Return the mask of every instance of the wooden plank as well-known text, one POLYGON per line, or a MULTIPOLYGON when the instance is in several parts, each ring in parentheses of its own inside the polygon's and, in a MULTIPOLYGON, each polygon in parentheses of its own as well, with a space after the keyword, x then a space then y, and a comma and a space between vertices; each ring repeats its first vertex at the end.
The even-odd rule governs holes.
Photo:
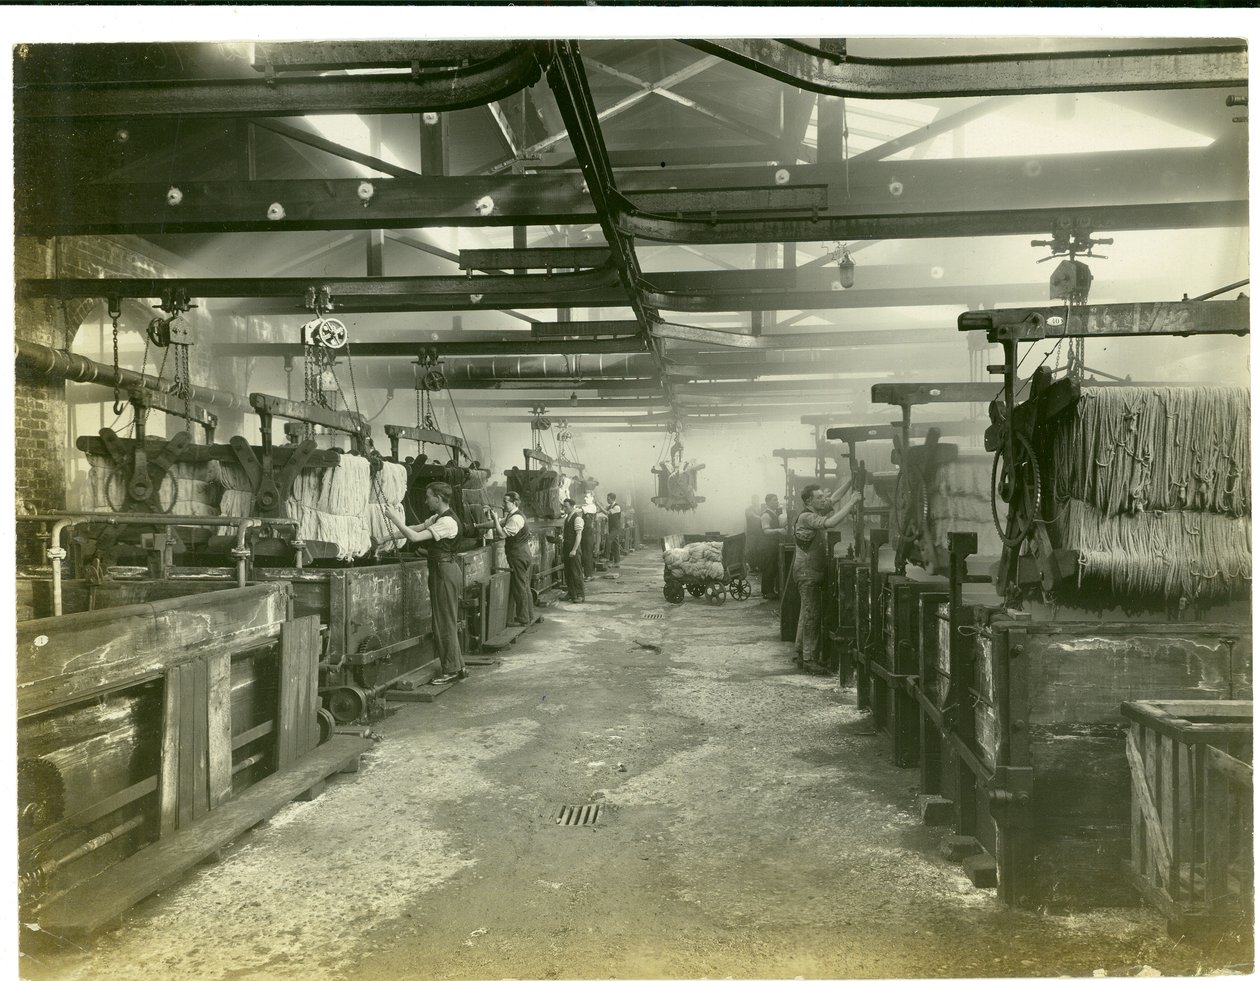
POLYGON ((209 811, 208 786, 208 685, 207 659, 201 658, 191 663, 194 693, 193 746, 194 767, 192 793, 193 819, 198 820, 209 811))
POLYGON ((281 636, 279 685, 277 704, 277 716, 276 765, 278 770, 284 771, 295 758, 295 729, 297 710, 297 693, 296 676, 298 661, 298 635, 294 628, 295 620, 282 625, 281 636))
POLYGON ((241 652, 264 644, 278 635, 278 624, 285 616, 289 587, 281 582, 229 590, 218 590, 143 604, 20 623, 17 632, 16 667, 19 718, 25 718, 72 702, 163 676, 168 667, 191 656, 241 652))
POLYGON ((168 669, 165 682, 163 706, 163 723, 160 766, 161 770, 160 801, 160 834, 164 836, 175 831, 178 825, 178 787, 180 732, 180 700, 179 667, 168 669))
POLYGON ((297 695, 296 752, 299 757, 314 748, 318 743, 318 664, 320 651, 319 618, 312 616, 294 621, 291 628, 298 657, 297 684, 299 689, 297 695))
POLYGON ((194 667, 191 662, 178 665, 179 681, 179 702, 180 724, 179 761, 178 822, 180 828, 186 827, 192 822, 195 773, 196 769, 194 752, 195 698, 194 667))
POLYGON ((1140 730, 1131 729, 1125 743, 1134 793, 1137 798, 1148 847, 1148 857, 1152 862, 1162 882, 1167 882, 1170 869, 1170 855, 1150 785, 1146 756, 1139 747, 1138 743, 1140 730))
POLYGON ((231 795, 232 742, 230 659, 224 655, 218 655, 207 660, 207 723, 208 785, 209 807, 213 810, 231 795))
POLYGON ((270 775, 212 813, 194 827, 180 831, 148 847, 53 901, 39 915, 40 926, 60 936, 85 936, 107 926, 138 901, 179 881, 186 871, 278 810, 314 784, 341 769, 372 746, 370 742, 356 736, 335 736, 287 772, 270 775))

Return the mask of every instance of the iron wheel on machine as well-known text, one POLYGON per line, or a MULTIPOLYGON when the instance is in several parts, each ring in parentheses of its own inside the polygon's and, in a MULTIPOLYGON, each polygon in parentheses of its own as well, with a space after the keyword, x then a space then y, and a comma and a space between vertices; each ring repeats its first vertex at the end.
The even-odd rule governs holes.
POLYGON ((715 605, 721 605, 725 603, 726 599, 726 589, 724 585, 720 583, 714 583, 709 586, 706 591, 706 595, 709 601, 715 605))
POLYGON ((692 583, 687 585, 686 588, 687 592, 694 598, 699 598, 705 595, 706 588, 702 585, 692 583))
POLYGON ((730 593, 738 600, 743 601, 749 599, 752 594, 752 588, 750 583, 745 577, 732 581, 730 593))
POLYGON ((684 590, 682 585, 674 580, 666 583, 663 590, 665 599, 669 602, 675 604, 679 604, 683 602, 684 598, 684 590))

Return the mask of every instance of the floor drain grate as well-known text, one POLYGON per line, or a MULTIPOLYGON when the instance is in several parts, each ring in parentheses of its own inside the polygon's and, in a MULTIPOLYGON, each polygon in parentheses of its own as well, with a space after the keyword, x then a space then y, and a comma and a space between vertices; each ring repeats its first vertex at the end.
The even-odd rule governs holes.
POLYGON ((556 817, 556 824, 569 827, 592 826, 596 824, 602 812, 602 804, 589 804, 587 805, 565 805, 561 807, 556 817))
POLYGON ((646 612, 641 615, 641 619, 658 620, 665 618, 662 612, 646 612))

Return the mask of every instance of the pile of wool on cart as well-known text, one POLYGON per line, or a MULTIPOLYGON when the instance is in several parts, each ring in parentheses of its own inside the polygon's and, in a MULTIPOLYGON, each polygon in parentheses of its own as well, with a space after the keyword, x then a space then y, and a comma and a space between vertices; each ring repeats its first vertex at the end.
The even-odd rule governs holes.
POLYGON ((690 543, 677 548, 672 548, 665 551, 664 560, 666 568, 670 575, 676 578, 703 579, 721 579, 724 573, 723 558, 723 544, 720 540, 690 543))
POLYGON ((1121 598, 1215 601, 1248 592, 1251 568, 1249 391, 1239 387, 1117 387, 1085 390, 1074 409, 1063 413, 1052 439, 1053 476, 1044 485, 1053 489, 1055 517, 1048 527, 1057 546, 1080 552, 1079 581, 1102 585, 1121 598))
POLYGON ((983 451, 960 451, 957 458, 939 466, 933 486, 928 491, 928 524, 931 541, 942 549, 948 547, 950 532, 976 532, 980 555, 995 555, 1001 552, 1001 542, 993 522, 991 499, 991 456, 983 451))
MULTIPOLYGON (((158 507, 161 512, 179 516, 215 516, 219 514, 219 487, 210 479, 210 467, 214 464, 203 462, 197 463, 184 461, 173 463, 163 476, 158 488, 158 507)), ((90 498, 90 510, 104 512, 119 511, 127 500, 125 474, 117 469, 109 457, 88 453, 88 483, 90 498)))

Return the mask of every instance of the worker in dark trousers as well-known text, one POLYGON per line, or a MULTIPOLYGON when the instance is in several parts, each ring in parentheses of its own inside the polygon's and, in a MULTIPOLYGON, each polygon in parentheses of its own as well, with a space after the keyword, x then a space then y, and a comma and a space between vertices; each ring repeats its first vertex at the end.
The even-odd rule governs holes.
POLYGON ((530 529, 522 510, 520 494, 508 490, 503 499, 504 516, 501 520, 497 512, 490 512, 497 535, 505 540, 505 553, 511 578, 509 613, 509 622, 514 625, 527 626, 534 620, 531 586, 531 573, 534 560, 529 548, 530 529))
POLYGON ((594 494, 588 491, 585 495, 584 502, 580 509, 584 527, 580 547, 582 567, 585 581, 592 581, 595 570, 595 545, 597 537, 596 516, 598 510, 595 501, 594 494))
POLYGON ((571 498, 565 498, 561 506, 564 519, 561 549, 564 566, 567 590, 566 599, 573 602, 585 602, 584 577, 580 552, 584 529, 584 521, 582 513, 571 498))
POLYGON ((617 500, 617 494, 609 492, 607 496, 607 506, 601 506, 596 502, 597 508, 607 516, 607 562, 613 568, 619 568, 623 527, 622 521, 623 515, 621 507, 617 500))
POLYGON ((424 500, 434 515, 419 526, 406 526, 400 509, 385 509, 385 513, 405 538, 421 547, 428 557, 428 574, 435 638, 443 672, 433 680, 433 684, 443 684, 467 678, 458 633, 460 595, 463 578, 457 557, 459 544, 463 534, 462 524, 450 505, 453 492, 450 484, 440 481, 427 484, 424 500))
POLYGON ((771 599, 778 598, 780 590, 779 576, 780 546, 783 542, 785 531, 783 527, 782 511, 776 494, 767 494, 760 515, 761 542, 760 551, 761 592, 763 597, 771 599))
POLYGON ((857 501, 857 495, 851 492, 851 481, 830 495, 817 484, 807 485, 801 492, 804 509, 797 517, 793 530, 796 549, 792 573, 800 592, 800 610, 796 640, 796 664, 810 673, 823 674, 827 669, 821 662, 822 589, 828 561, 827 532, 840 524, 857 501))

